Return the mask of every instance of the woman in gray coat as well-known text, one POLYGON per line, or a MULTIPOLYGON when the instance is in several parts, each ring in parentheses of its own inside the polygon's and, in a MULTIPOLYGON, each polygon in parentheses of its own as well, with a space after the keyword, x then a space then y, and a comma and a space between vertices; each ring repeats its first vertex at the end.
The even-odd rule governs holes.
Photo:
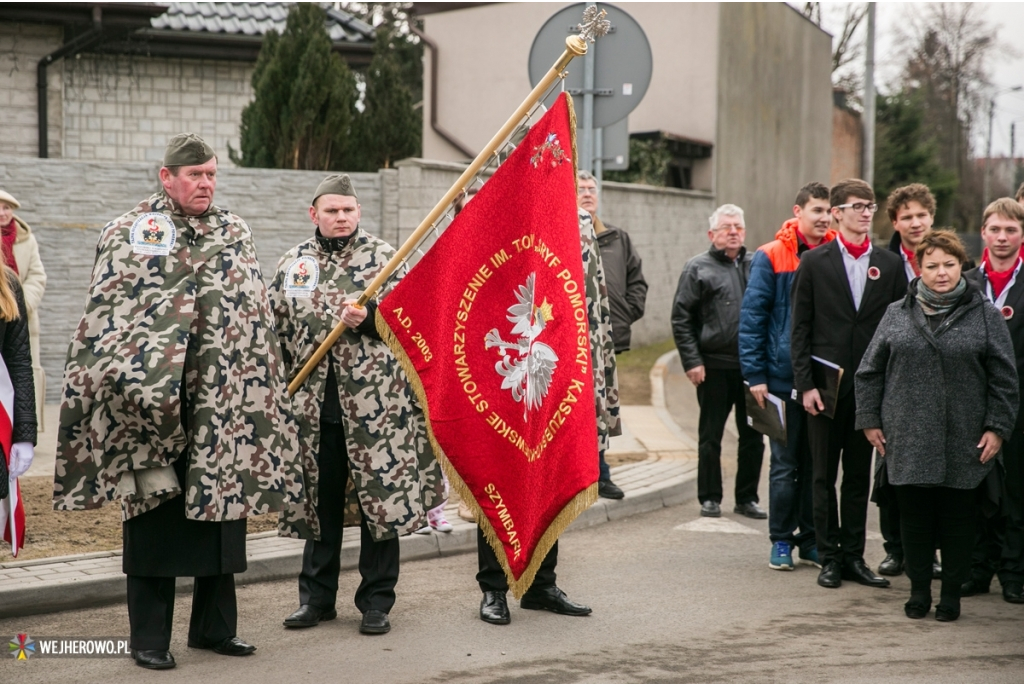
POLYGON ((940 600, 934 616, 941 621, 955 621, 960 615, 960 585, 968 579, 974 538, 974 505, 979 486, 993 468, 993 460, 1014 427, 1018 404, 1018 384, 1011 340, 1001 314, 960 272, 967 255, 957 235, 950 231, 934 231, 923 239, 916 252, 922 275, 910 283, 906 298, 889 306, 856 373, 857 426, 885 459, 889 482, 894 484, 902 515, 901 528, 911 595, 904 609, 909 618, 923 618, 931 608, 931 576, 935 539, 940 541, 943 565, 940 600))

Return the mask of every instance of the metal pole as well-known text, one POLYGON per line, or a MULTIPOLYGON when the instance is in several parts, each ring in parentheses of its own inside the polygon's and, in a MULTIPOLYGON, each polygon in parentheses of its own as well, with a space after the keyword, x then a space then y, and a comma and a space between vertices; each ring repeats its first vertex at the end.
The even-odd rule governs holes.
MULTIPOLYGON (((594 135, 593 120, 595 77, 595 69, 594 46, 590 46, 583 58, 583 112, 582 133, 583 143, 580 155, 579 169, 592 172, 594 169, 593 161, 594 155, 594 135)), ((596 4, 592 2, 587 5, 596 4)))
POLYGON ((1010 131, 1010 156, 1011 162, 1015 164, 1016 157, 1015 150, 1015 122, 1011 122, 1010 131))
POLYGON ((863 167, 862 172, 863 178, 868 184, 873 186, 874 178, 875 156, 876 95, 874 78, 875 52, 876 2, 869 2, 867 12, 867 32, 865 48, 865 79, 864 114, 863 167))
POLYGON ((597 128, 594 132, 595 149, 594 164, 594 174, 598 192, 600 197, 601 188, 603 179, 603 157, 604 153, 603 148, 603 128, 597 128))
POLYGON ((989 100, 988 133, 986 147, 986 157, 984 178, 983 185, 983 205, 987 206, 989 202, 991 181, 991 170, 992 162, 991 157, 992 145, 995 95, 989 100))

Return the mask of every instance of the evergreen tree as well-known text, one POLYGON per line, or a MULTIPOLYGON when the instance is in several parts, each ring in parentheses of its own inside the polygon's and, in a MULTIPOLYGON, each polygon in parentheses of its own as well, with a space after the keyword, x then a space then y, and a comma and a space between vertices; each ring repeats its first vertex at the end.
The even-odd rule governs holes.
POLYGON ((377 32, 374 55, 366 73, 366 84, 363 111, 360 118, 359 139, 363 168, 390 168, 397 160, 419 154, 421 143, 421 115, 414 107, 413 95, 402 77, 401 65, 390 48, 391 33, 386 26, 379 26, 377 32))
POLYGON ((316 3, 297 3, 291 7, 283 35, 270 31, 265 37, 252 78, 254 100, 242 111, 240 151, 229 150, 231 158, 238 166, 320 170, 349 168, 354 151, 350 144, 357 113, 355 108, 356 92, 355 78, 340 56, 332 52, 332 44, 326 29, 326 12, 316 3))
POLYGON ((877 123, 875 189, 878 198, 885 198, 896 188, 910 183, 919 182, 928 185, 936 198, 937 206, 936 217, 948 216, 958 184, 955 172, 941 163, 938 145, 933 136, 925 127, 925 109, 921 104, 922 95, 919 91, 908 89, 895 95, 879 98, 877 102, 877 123))

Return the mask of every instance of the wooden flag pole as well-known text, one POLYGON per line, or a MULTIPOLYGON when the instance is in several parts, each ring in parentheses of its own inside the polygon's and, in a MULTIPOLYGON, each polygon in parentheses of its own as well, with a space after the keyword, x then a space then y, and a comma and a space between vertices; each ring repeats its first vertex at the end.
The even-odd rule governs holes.
MULTIPOLYGON (((423 220, 357 300, 356 306, 363 307, 382 286, 432 228, 434 224, 507 138, 536 103, 561 74, 572 59, 584 55, 587 51, 587 43, 583 34, 566 38, 566 47, 561 56, 538 83, 524 101, 466 169, 455 183, 423 220)), ((343 333, 347 326, 340 322, 331 332, 289 384, 288 389, 289 395, 293 396, 343 333)))

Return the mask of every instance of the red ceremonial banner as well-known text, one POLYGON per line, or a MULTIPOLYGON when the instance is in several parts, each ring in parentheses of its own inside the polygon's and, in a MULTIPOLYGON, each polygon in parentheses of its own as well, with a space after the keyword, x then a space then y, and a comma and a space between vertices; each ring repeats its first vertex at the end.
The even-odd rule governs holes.
POLYGON ((480 525, 506 571, 513 594, 519 598, 529 587, 543 558, 568 524, 596 500, 598 472, 597 430, 589 331, 576 199, 575 130, 571 104, 563 94, 421 259, 381 303, 379 327, 408 372, 426 412, 432 442, 452 483, 467 502, 476 503, 480 525))

